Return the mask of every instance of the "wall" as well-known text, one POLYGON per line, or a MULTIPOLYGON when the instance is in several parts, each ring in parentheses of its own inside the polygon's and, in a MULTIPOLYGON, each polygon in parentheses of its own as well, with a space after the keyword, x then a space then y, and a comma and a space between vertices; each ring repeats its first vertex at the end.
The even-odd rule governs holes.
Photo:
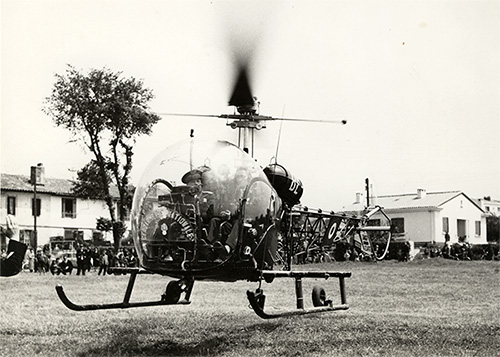
POLYGON ((404 218, 405 239, 415 242, 428 242, 432 241, 433 233, 432 229, 434 225, 434 211, 426 209, 422 210, 385 210, 386 214, 392 219, 397 218, 404 218))
MULTIPOLYGON (((461 219, 466 221, 466 229, 467 241, 472 244, 486 244, 486 220, 479 208, 472 203, 466 196, 460 195, 442 205, 443 210, 441 212, 441 221, 443 217, 449 217, 449 234, 452 242, 458 242, 457 220, 461 219), (476 237, 475 230, 475 221, 481 221, 481 234, 476 237)), ((442 221, 439 226, 438 226, 442 233, 441 234, 440 242, 444 242, 444 234, 442 231, 442 221)))
MULTIPOLYGON (((76 207, 76 218, 62 217, 62 197, 70 198, 70 196, 59 196, 42 193, 38 193, 37 198, 41 199, 41 213, 37 220, 38 246, 48 243, 50 237, 57 236, 64 236, 65 229, 84 231, 84 239, 91 239, 96 225, 96 218, 103 217, 109 218, 107 207, 103 201, 83 200, 77 198, 76 207)), ((0 222, 4 224, 7 211, 7 197, 12 196, 16 197, 16 220, 21 230, 28 230, 33 231, 34 225, 34 219, 31 208, 33 193, 28 192, 1 191, 0 222)))

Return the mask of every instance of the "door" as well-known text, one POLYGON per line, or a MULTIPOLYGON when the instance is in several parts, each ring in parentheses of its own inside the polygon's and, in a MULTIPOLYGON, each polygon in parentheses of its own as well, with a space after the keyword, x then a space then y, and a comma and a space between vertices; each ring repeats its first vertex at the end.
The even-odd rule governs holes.
POLYGON ((458 240, 460 241, 464 241, 467 237, 467 221, 462 219, 457 219, 457 230, 458 240))

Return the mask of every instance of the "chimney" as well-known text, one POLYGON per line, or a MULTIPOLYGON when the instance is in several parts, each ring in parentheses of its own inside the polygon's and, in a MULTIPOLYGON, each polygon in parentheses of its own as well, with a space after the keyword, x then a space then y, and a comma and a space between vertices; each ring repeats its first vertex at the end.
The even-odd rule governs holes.
POLYGON ((362 195, 363 197, 362 193, 358 192, 356 194, 356 199, 354 203, 357 204, 361 203, 362 199, 362 195))
POLYGON ((37 166, 31 166, 30 175, 30 184, 35 185, 44 185, 45 179, 45 169, 42 163, 38 163, 37 166))
POLYGON ((426 196, 426 190, 424 189, 419 188, 418 190, 417 188, 417 198, 420 199, 425 198, 426 196))

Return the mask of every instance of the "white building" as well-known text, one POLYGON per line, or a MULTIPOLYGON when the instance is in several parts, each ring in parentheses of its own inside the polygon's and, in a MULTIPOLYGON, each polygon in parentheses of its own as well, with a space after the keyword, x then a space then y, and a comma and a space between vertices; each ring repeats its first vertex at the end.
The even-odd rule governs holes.
POLYGON ((487 214, 491 214, 489 215, 500 217, 500 201, 498 200, 491 199, 491 197, 485 197, 478 199, 474 200, 483 210, 487 214))
MULTIPOLYGON (((39 246, 49 243, 49 237, 61 236, 68 239, 82 238, 86 240, 92 239, 94 233, 98 232, 96 228, 96 219, 100 217, 109 218, 109 211, 104 201, 96 200, 85 200, 77 198, 71 192, 73 184, 71 180, 46 178, 43 186, 38 184, 36 198, 38 203, 37 222, 37 242, 39 246)), ((30 245, 34 229, 34 188, 28 176, 21 175, 1 174, 0 224, 4 224, 6 215, 11 214, 15 216, 20 229, 20 239, 30 245)))
MULTIPOLYGON (((381 206, 391 219, 393 225, 397 230, 396 237, 401 236, 416 243, 445 243, 445 232, 449 234, 451 242, 458 242, 461 238, 472 244, 486 244, 486 215, 481 207, 461 191, 441 192, 427 192, 420 188, 417 193, 372 197, 369 204, 381 206)), ((361 202, 361 195, 357 194, 357 201, 351 206, 345 207, 345 211, 363 211, 366 202, 361 202)))

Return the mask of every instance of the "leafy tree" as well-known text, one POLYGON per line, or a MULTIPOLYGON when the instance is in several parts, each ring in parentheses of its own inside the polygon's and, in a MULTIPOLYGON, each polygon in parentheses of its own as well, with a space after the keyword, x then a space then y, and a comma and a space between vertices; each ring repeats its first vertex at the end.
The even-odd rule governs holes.
POLYGON ((498 216, 489 216, 486 218, 487 228, 487 241, 490 242, 499 242, 500 244, 500 217, 498 216))
MULTIPOLYGON (((99 167, 96 161, 92 160, 81 169, 77 172, 77 179, 73 186, 72 191, 76 196, 84 199, 105 200, 105 187, 103 186, 99 167)), ((111 179, 106 171, 107 178, 107 182, 111 182, 111 179)), ((112 226, 111 221, 110 222, 110 230, 112 226)))
POLYGON ((96 229, 103 232, 107 232, 106 233, 112 230, 113 226, 111 220, 104 217, 98 217, 96 221, 96 229))
POLYGON ((91 69, 88 74, 83 74, 69 65, 64 75, 56 74, 56 79, 51 96, 47 97, 43 111, 51 117, 56 125, 68 129, 76 140, 82 142, 94 156, 93 160, 80 170, 78 183, 74 189, 84 197, 104 199, 107 204, 112 224, 115 249, 119 247, 121 236, 124 231, 124 222, 131 197, 129 186, 129 177, 132 167, 133 145, 138 135, 151 134, 152 126, 160 120, 159 116, 149 112, 148 102, 154 98, 152 91, 144 87, 142 81, 134 78, 122 78, 121 72, 114 73, 107 69, 91 69), (112 185, 116 186, 118 193, 118 215, 116 217, 112 185))

